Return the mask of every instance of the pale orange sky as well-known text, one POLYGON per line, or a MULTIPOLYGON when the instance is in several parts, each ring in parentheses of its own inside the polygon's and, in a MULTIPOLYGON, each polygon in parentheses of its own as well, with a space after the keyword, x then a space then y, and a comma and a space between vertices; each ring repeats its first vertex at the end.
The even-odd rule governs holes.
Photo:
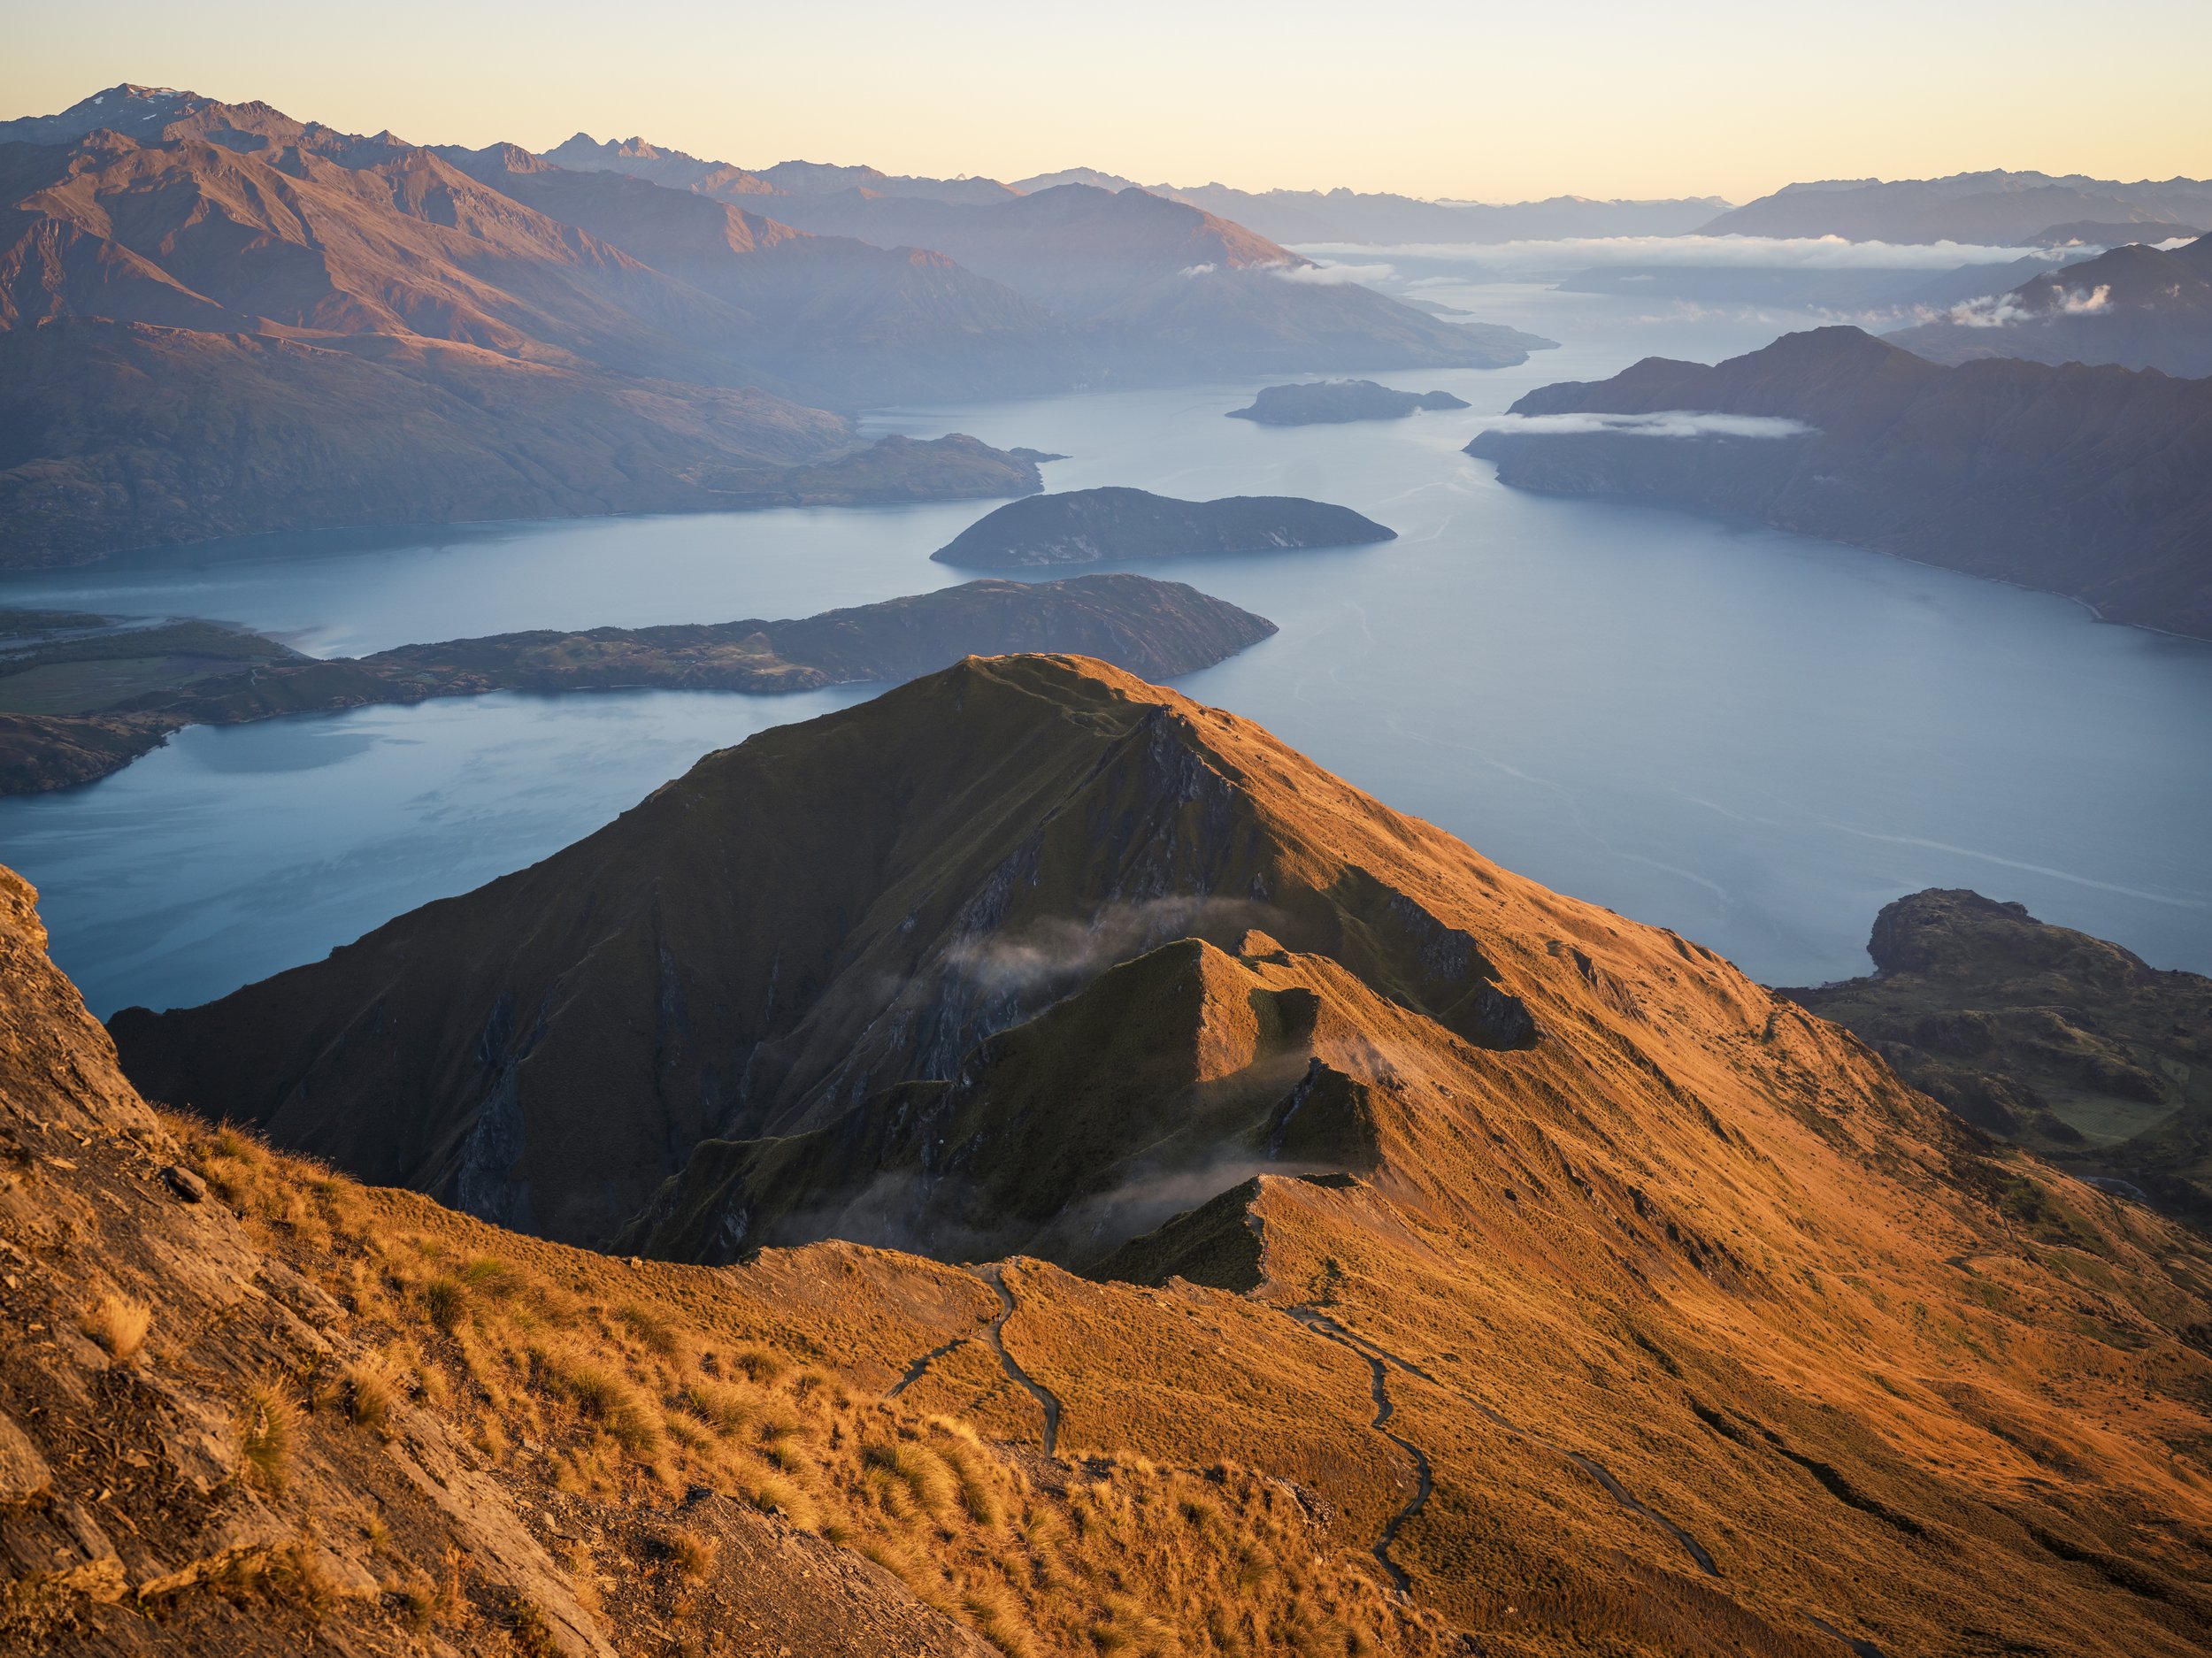
POLYGON ((239 0, 109 0, 96 10, 15 7, 0 68, 0 113, 48 113, 119 80, 180 86, 232 100, 261 97, 297 116, 430 142, 510 140, 541 150, 581 128, 599 137, 631 135, 749 166, 790 158, 869 163, 894 172, 1011 177, 1082 164, 1151 181, 1373 189, 1502 201, 1565 192, 1597 196, 1724 195, 1740 202, 1798 178, 1916 176, 2000 165, 2126 178, 2212 175, 2212 127, 2200 80, 2212 54, 2212 0, 2111 0, 2094 7, 2043 0, 1867 0, 1855 5, 1693 0, 1670 6, 1594 0, 1503 5, 1454 0, 1230 0, 1073 6, 992 0, 761 6, 678 0, 647 8, 558 0, 519 9, 467 0, 392 0, 373 9, 275 11, 239 0))

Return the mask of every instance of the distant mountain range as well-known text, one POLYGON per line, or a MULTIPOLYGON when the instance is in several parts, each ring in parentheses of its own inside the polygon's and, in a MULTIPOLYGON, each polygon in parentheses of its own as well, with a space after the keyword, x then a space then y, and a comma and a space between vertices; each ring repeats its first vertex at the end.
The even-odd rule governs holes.
POLYGON ((1423 199, 1394 193, 1362 193, 1348 189, 1244 191, 1215 182, 1200 186, 1140 185, 1133 180, 1086 167, 1017 180, 1011 188, 1023 193, 1074 182, 1115 190, 1141 188, 1203 209, 1287 243, 1489 243, 1561 238, 1678 235, 1697 230, 1730 205, 1718 196, 1640 200, 1603 200, 1569 196, 1510 203, 1423 199))
POLYGON ((2147 245, 2124 245, 2056 271, 2046 271, 1997 297, 1959 304, 1939 319, 1888 335, 1892 342, 1938 362, 1958 363, 1985 357, 2022 357, 2046 363, 2113 364, 2190 377, 2212 376, 2212 236, 2169 251, 2147 245))
POLYGON ((1468 452, 1496 460, 1502 482, 1543 492, 1622 496, 1713 511, 2078 597, 2114 619, 2212 638, 2212 380, 2175 379, 2157 372, 1993 358, 1943 367, 1847 326, 1790 334, 1763 349, 1713 365, 1650 357, 1606 381, 1548 386, 1517 401, 1510 419, 1476 437, 1468 452))
MULTIPOLYGON (((794 163, 753 173, 630 143, 562 145, 576 169, 511 146, 437 150, 297 120, 269 106, 126 84, 55 115, 0 124, 0 562, 65 563, 118 549, 273 529, 752 505, 790 496, 788 468, 829 464, 861 449, 845 413, 865 405, 1256 372, 1516 363, 1544 342, 1509 329, 1450 322, 1353 284, 1309 279, 1311 263, 1252 232, 1178 202, 1077 188, 1037 194, 794 163), (767 203, 822 226, 849 219, 864 235, 817 234, 757 211, 767 203)), ((907 495, 1020 494, 1034 474, 1011 460, 993 478, 963 457, 940 483, 913 473, 907 495)))
POLYGON ((1698 227, 1704 234, 1789 237, 1839 236, 1850 240, 1917 243, 1947 241, 1987 245, 2107 243, 2118 238, 2163 240, 2178 230, 2193 234, 2212 228, 2212 181, 2184 179, 2127 183, 2075 176, 1996 170, 1912 180, 1851 180, 1795 183, 1725 212, 1698 227))

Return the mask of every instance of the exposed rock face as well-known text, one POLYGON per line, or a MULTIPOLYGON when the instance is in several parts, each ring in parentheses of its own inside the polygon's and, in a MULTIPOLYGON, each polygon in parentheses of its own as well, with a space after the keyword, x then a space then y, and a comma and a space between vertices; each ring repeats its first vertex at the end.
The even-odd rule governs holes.
POLYGON ((973 568, 1033 568, 1086 563, 1370 544, 1395 539, 1395 532, 1342 506, 1292 497, 1232 497, 1209 502, 1187 502, 1125 487, 1103 487, 1048 495, 987 515, 931 556, 937 562, 973 568))
POLYGON ((1944 368, 1846 326, 1787 335, 1763 349, 1711 366, 1652 357, 1601 383, 1562 383, 1530 394, 1512 405, 1515 416, 1659 416, 1731 415, 1798 423, 1795 436, 1654 435, 1567 418, 1554 429, 1500 427, 1478 435, 1467 452, 1496 460, 1502 482, 1546 492, 1620 496, 1713 511, 2080 598, 2111 619, 2212 637, 2212 380, 2177 380, 2155 372, 1989 359, 1944 368))
POLYGON ((2200 1223, 2212 1218, 2212 979, 2154 969, 2120 946, 2036 920, 2018 903, 1997 903, 1972 892, 1929 889, 1884 907, 1868 945, 1877 975, 1835 985, 1780 992, 1872 1042, 1904 1078, 1985 1131, 2032 1148, 2090 1174, 2110 1177, 2143 1189, 2160 1205, 2200 1223))
POLYGON ((1152 678, 1171 678, 1210 665, 1275 633, 1273 623, 1185 586, 1128 574, 1100 574, 1047 584, 989 580, 792 621, 757 620, 565 633, 545 631, 400 647, 361 659, 310 659, 272 641, 200 622, 80 632, 0 657, 0 794, 42 792, 106 776, 189 723, 238 724, 274 716, 511 689, 544 694, 645 687, 771 695, 855 682, 904 680, 970 656, 1034 649, 1087 654, 1152 678), (96 656, 107 665, 106 684, 94 695, 40 694, 42 673, 96 656))
POLYGON ((1469 408, 1467 402, 1446 392, 1417 393, 1396 391, 1369 380, 1342 380, 1263 388, 1248 408, 1230 411, 1229 418, 1247 419, 1261 425, 1297 426, 1405 418, 1417 411, 1469 408))

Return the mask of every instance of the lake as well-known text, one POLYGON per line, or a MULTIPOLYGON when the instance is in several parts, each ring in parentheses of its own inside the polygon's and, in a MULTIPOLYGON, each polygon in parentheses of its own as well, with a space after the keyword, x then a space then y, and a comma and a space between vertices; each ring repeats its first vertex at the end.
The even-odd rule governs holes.
MULTIPOLYGON (((1491 413, 1536 384, 1603 376, 1650 352, 1713 361, 1814 319, 1784 313, 1653 306, 1516 284, 1455 285, 1431 275, 1420 292, 1564 342, 1515 370, 1376 374, 1394 387, 1451 389, 1475 407, 1391 422, 1276 431, 1225 418, 1260 382, 879 412, 871 428, 1061 450, 1048 487, 1127 484, 1187 496, 1292 493, 1346 503, 1398 529, 1399 541, 1371 548, 1148 565, 1275 619, 1280 634, 1180 687, 1255 719, 1393 805, 1432 819, 1519 872, 1709 944, 1769 983, 1812 983, 1866 971, 1864 937, 1880 904, 1924 886, 1966 886, 2125 944, 2159 965, 2212 970, 2212 645, 2096 623, 2077 604, 1852 549, 1654 510, 1515 494, 1458 449, 1491 413)), ((862 687, 778 699, 684 693, 483 698, 185 732, 114 779, 54 795, 0 801, 0 857, 39 885, 56 955, 96 1009, 191 1004, 323 953, 402 910, 527 864, 605 822, 710 748, 865 698, 862 687)), ((85 570, 0 577, 0 603, 215 617, 272 632, 320 655, 520 628, 786 617, 919 591, 965 579, 927 557, 990 503, 296 536, 139 557, 85 570)))

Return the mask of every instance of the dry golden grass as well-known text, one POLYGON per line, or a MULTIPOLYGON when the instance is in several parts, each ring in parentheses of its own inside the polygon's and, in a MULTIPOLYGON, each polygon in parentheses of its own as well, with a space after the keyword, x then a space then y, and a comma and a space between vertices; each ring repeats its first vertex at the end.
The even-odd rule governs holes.
POLYGON ((249 1386, 240 1402, 237 1414, 238 1443, 242 1471, 254 1482, 273 1492, 281 1492, 286 1485, 296 1426, 296 1408, 280 1383, 265 1380, 249 1386))
POLYGON ((348 1416, 357 1425, 375 1432, 388 1425, 398 1390, 390 1362, 380 1355, 370 1355, 349 1363, 343 1374, 343 1401, 348 1416))
POLYGON ((129 1364, 141 1352, 150 1327, 151 1310, 142 1302, 119 1293, 108 1293, 81 1321, 84 1333, 97 1343, 118 1365, 129 1364))
MULTIPOLYGON (((1184 1654, 1431 1650, 1435 1632, 1389 1595, 1364 1556, 1315 1527, 1279 1484, 1226 1465, 1199 1473, 1129 1460, 1061 1466, 1065 1492, 1040 1485, 1010 1451, 958 1416, 862 1393, 818 1360, 815 1341, 794 1337, 795 1350, 722 1328, 693 1298, 619 1287, 632 1268, 523 1240, 487 1255, 489 1230, 409 1200, 373 1197, 309 1165, 268 1153, 241 1132, 178 1122, 195 1158, 264 1242, 329 1286, 381 1353, 342 1370, 335 1388, 348 1416, 377 1427, 408 1390, 482 1444, 496 1439, 511 1475, 595 1501, 657 1509, 695 1484, 728 1495, 798 1530, 855 1548, 1012 1658, 1079 1649, 1184 1654)), ((649 1532, 688 1593, 703 1592, 724 1567, 704 1531, 662 1523, 649 1532)), ((267 1386, 252 1392, 247 1414, 260 1426, 250 1460, 280 1479, 294 1423, 288 1397, 267 1386)), ((464 1597, 457 1562, 442 1582, 409 1577, 393 1591, 412 1628, 451 1624, 464 1597)), ((534 1633, 526 1613, 508 1608, 509 1637, 526 1651, 534 1633)), ((584 1597, 596 1600, 593 1563, 571 1560, 584 1597)))

